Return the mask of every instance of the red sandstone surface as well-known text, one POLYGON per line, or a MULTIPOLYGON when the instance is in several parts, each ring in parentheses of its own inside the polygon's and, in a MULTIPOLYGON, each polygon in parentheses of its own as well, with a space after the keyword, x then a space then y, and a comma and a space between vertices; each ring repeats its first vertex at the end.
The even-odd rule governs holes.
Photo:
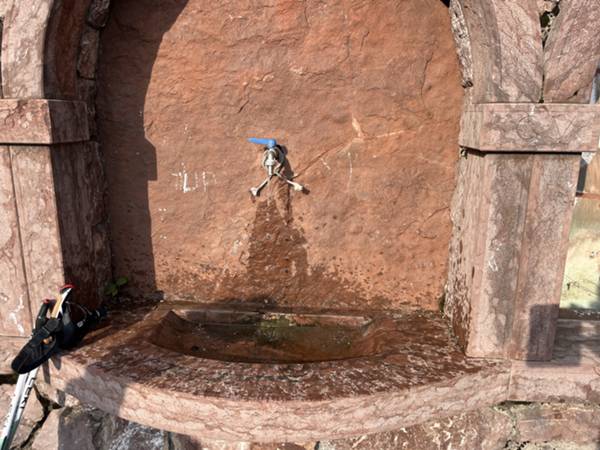
POLYGON ((449 203, 453 191, 462 90, 447 9, 440 0, 352 2, 276 1, 240 2, 116 0, 101 42, 98 107, 100 136, 106 157, 115 273, 131 277, 133 286, 147 293, 156 290, 201 301, 236 299, 264 300, 281 305, 366 308, 397 307, 405 303, 435 309, 444 285, 450 233, 449 203), (288 158, 297 181, 308 187, 309 193, 290 192, 282 183, 275 183, 254 202, 247 190, 263 179, 259 148, 244 141, 249 136, 276 137, 289 151, 288 158))

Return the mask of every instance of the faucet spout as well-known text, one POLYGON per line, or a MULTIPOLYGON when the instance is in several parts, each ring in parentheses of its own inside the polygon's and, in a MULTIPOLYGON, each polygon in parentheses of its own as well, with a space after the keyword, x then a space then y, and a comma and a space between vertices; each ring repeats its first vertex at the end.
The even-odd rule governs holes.
POLYGON ((264 146, 263 152, 264 151, 261 165, 267 171, 267 176, 260 185, 250 188, 250 191, 253 197, 258 197, 261 191, 270 181, 275 176, 279 178, 289 185, 296 191, 302 192, 305 188, 300 184, 291 180, 282 171, 284 168, 286 157, 285 153, 281 146, 278 145, 275 139, 268 139, 251 138, 247 141, 264 146))

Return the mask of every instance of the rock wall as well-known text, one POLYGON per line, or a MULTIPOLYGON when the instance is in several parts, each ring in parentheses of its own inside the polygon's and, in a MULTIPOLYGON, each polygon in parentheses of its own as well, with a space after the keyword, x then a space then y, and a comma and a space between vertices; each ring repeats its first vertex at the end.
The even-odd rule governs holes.
POLYGON ((387 308, 411 305, 434 309, 443 291, 450 234, 449 204, 453 190, 462 89, 447 7, 440 0, 314 1, 294 1, 114 0, 108 23, 101 36, 98 76, 98 128, 107 168, 114 276, 129 276, 133 288, 142 293, 161 292, 198 301, 257 300, 276 304, 350 308, 387 308), (309 191, 301 194, 276 181, 254 202, 247 190, 264 179, 260 149, 246 142, 249 136, 274 137, 287 148, 291 172, 309 191))

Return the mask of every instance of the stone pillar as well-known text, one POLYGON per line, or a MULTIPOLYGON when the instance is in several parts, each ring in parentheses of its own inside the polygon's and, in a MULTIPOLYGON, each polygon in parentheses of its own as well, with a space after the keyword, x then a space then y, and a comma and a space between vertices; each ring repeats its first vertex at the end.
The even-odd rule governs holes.
POLYGON ((571 219, 581 151, 596 151, 600 134, 600 107, 594 105, 560 104, 491 103, 471 105, 464 110, 461 128, 460 145, 465 148, 459 171, 459 185, 454 198, 453 211, 454 234, 450 254, 450 267, 445 310, 461 343, 468 356, 535 360, 551 359, 571 219))
MULTIPOLYGON (((0 103, 0 295, 2 302, 0 309, 0 336, 25 338, 31 333, 32 317, 36 312, 39 301, 55 293, 58 287, 65 282, 55 178, 52 161, 52 145, 80 142, 88 139, 87 111, 84 102, 33 99, 29 100, 2 99, 0 103)), ((3 346, 3 350, 11 352, 23 343, 17 339, 8 339, 8 348, 3 346)))
POLYGON ((106 213, 103 202, 105 184, 99 145, 89 139, 95 128, 93 124, 94 82, 78 76, 80 70, 88 78, 96 55, 94 33, 84 33, 86 22, 94 29, 103 27, 108 11, 108 0, 30 0, 23 2, 9 0, 0 5, 3 20, 1 61, 0 118, 0 302, 0 335, 5 343, 0 350, 0 371, 4 370, 15 352, 31 331, 32 315, 36 313, 40 299, 56 293, 57 288, 66 281, 76 283, 78 301, 92 307, 100 302, 102 286, 110 279, 110 255, 106 213))

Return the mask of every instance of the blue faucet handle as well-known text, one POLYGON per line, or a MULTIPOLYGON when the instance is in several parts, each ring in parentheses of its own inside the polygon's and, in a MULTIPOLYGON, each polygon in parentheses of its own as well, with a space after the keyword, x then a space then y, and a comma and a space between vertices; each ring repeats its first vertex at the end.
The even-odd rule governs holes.
POLYGON ((265 146, 268 148, 273 148, 277 146, 277 143, 275 139, 270 139, 254 138, 250 138, 247 140, 251 143, 265 146))

